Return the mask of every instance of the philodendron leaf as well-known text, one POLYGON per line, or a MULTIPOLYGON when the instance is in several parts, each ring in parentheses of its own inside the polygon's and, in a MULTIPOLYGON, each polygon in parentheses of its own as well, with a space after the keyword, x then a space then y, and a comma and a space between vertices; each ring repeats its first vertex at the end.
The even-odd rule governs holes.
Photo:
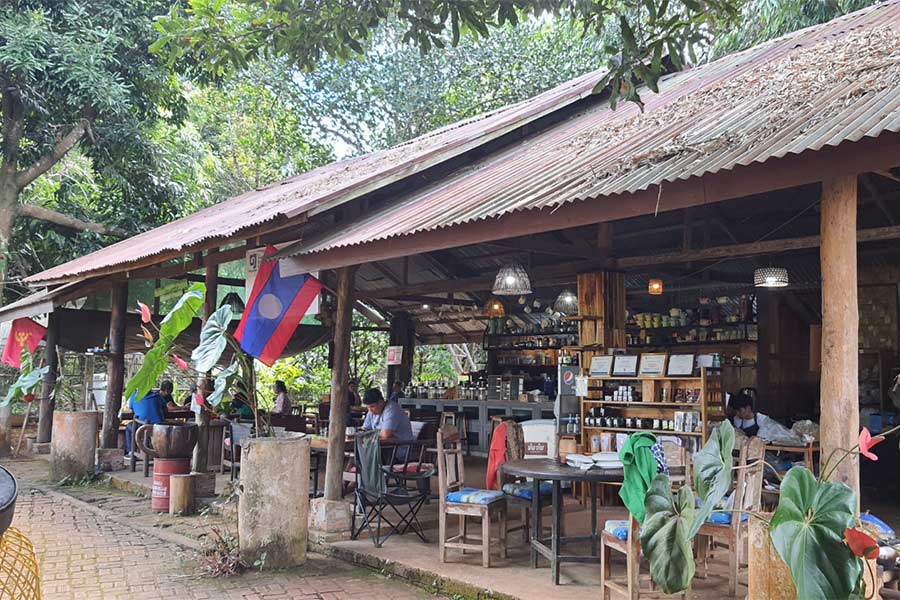
POLYGON ((232 309, 230 305, 225 304, 209 316, 201 331, 199 344, 192 353, 191 358, 197 371, 203 373, 210 371, 219 361, 227 345, 227 328, 232 318, 232 309))
POLYGON ((206 288, 203 283, 193 283, 181 297, 161 322, 160 327, 160 338, 169 338, 172 342, 189 326, 202 307, 205 296, 206 288))
POLYGON ((214 389, 206 399, 206 403, 216 408, 222 400, 226 392, 231 386, 240 364, 235 360, 231 365, 218 374, 214 382, 214 389))
POLYGON ((734 429, 730 422, 726 420, 719 425, 718 429, 713 431, 703 448, 694 454, 694 487, 701 503, 690 531, 689 537, 693 538, 703 523, 707 521, 715 506, 725 495, 731 487, 732 454, 734 447, 734 429))
POLYGON ((649 562, 651 578, 666 594, 674 594, 687 589, 695 573, 695 565, 689 532, 695 519, 694 496, 688 486, 683 486, 673 498, 671 483, 667 475, 661 473, 654 478, 645 498, 646 517, 641 530, 640 538, 642 550, 649 562))
POLYGON ((128 381, 124 393, 126 402, 133 398, 135 402, 140 401, 149 392, 153 389, 160 377, 164 374, 169 363, 168 352, 170 345, 162 345, 158 343, 144 355, 143 363, 137 373, 128 381))
POLYGON ((840 482, 818 482, 810 471, 802 467, 796 467, 789 470, 781 484, 779 504, 770 524, 770 534, 775 549, 790 569, 799 598, 825 598, 839 600, 851 598, 859 584, 863 565, 843 541, 843 531, 853 523, 856 506, 856 498, 851 488, 840 482))
POLYGON ((15 382, 10 386, 4 399, 0 406, 5 406, 14 400, 31 392, 34 387, 38 384, 49 371, 49 366, 45 366, 37 369, 30 369, 21 373, 15 382))

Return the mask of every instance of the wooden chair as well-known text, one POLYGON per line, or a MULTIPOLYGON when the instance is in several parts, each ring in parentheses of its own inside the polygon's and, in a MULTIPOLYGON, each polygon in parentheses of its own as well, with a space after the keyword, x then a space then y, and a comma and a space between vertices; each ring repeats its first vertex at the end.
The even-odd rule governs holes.
POLYGON ((466 455, 469 455, 468 432, 467 425, 467 420, 464 412, 441 412, 440 423, 442 427, 446 425, 454 427, 459 433, 461 444, 464 445, 466 455))
POLYGON ((249 423, 237 423, 226 419, 223 442, 221 448, 220 473, 224 474, 227 466, 230 474, 230 480, 234 481, 236 473, 240 468, 241 452, 242 441, 251 434, 251 427, 249 423))
POLYGON ((135 440, 137 430, 146 423, 136 418, 133 418, 134 428, 132 435, 132 447, 130 461, 130 468, 131 472, 136 472, 136 464, 138 460, 142 460, 143 474, 144 478, 149 477, 150 471, 150 467, 152 459, 142 452, 140 450, 135 440))
MULTIPOLYGON (((498 477, 500 488, 504 493, 507 503, 507 509, 519 509, 521 517, 519 523, 513 526, 507 525, 507 534, 521 530, 524 543, 530 543, 531 530, 530 525, 532 502, 533 486, 523 481, 517 481, 513 478, 498 477)), ((506 457, 508 461, 525 459, 525 447, 524 436, 521 425, 513 421, 507 421, 506 426, 506 457)), ((552 484, 547 482, 542 485, 540 505, 542 510, 546 508, 552 508, 551 502, 552 484)))
MULTIPOLYGON (((703 524, 698 532, 697 551, 698 561, 702 571, 701 577, 706 577, 708 573, 708 559, 712 545, 722 544, 728 547, 729 579, 729 597, 736 597, 738 574, 742 556, 743 548, 747 541, 748 526, 746 519, 735 513, 718 513, 729 516, 728 521, 723 523, 709 522, 703 524)), ((745 440, 740 449, 738 465, 734 478, 735 484, 733 494, 733 509, 757 513, 761 508, 763 472, 764 468, 765 443, 757 436, 745 440)))
MULTIPOLYGON (((606 600, 612 598, 613 594, 623 595, 630 600, 636 600, 642 598, 655 598, 672 597, 658 590, 648 575, 642 578, 640 572, 641 556, 640 525, 630 513, 627 521, 611 531, 605 527, 601 534, 601 599, 606 600), (625 555, 626 571, 624 578, 613 578, 611 566, 613 550, 625 555), (627 534, 624 540, 615 534, 627 526, 627 534)), ((675 490, 691 482, 689 455, 685 448, 675 443, 662 441, 668 467, 684 467, 684 475, 669 476, 675 490)), ((689 590, 676 595, 687 599, 689 590)))
POLYGON ((459 432, 453 426, 445 425, 437 432, 437 446, 440 504, 439 511, 439 553, 441 562, 447 562, 447 549, 481 551, 483 567, 489 568, 491 564, 491 542, 498 544, 500 557, 505 559, 507 555, 506 536, 506 522, 507 506, 502 492, 495 490, 477 490, 465 487, 464 459, 459 432), (467 521, 469 517, 481 518, 482 528, 481 538, 477 544, 469 543, 467 536, 467 521), (459 533, 449 538, 447 528, 447 517, 455 514, 459 519, 459 533), (492 540, 490 533, 492 520, 496 517, 499 524, 499 537, 492 540))

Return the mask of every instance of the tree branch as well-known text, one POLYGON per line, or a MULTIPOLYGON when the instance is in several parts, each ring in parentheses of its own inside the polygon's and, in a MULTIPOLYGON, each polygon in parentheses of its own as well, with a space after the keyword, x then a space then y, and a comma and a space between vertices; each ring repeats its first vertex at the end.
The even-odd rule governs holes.
POLYGON ((17 177, 17 186, 21 191, 41 175, 47 171, 57 163, 69 152, 88 130, 89 122, 88 118, 83 118, 70 130, 68 134, 61 138, 51 152, 44 155, 28 168, 20 172, 17 177))
POLYGON ((89 231, 103 235, 112 236, 122 238, 128 236, 127 232, 117 228, 109 228, 102 224, 86 221, 39 206, 27 204, 19 204, 16 208, 18 215, 48 222, 79 231, 89 231))

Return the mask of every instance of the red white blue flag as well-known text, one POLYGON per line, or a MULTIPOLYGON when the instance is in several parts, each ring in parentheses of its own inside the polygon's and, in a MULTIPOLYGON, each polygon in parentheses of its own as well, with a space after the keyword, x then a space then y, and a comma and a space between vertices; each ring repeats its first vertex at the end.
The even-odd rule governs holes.
POLYGON ((311 304, 321 291, 323 284, 310 274, 301 274, 284 277, 280 275, 279 260, 265 260, 278 250, 270 244, 265 251, 241 320, 235 333, 235 337, 244 351, 270 367, 278 358, 311 304))

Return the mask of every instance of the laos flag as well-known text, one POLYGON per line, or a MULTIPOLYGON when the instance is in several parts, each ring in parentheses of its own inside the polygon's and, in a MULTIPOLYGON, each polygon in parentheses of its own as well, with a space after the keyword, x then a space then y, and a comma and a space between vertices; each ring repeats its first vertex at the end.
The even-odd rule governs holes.
POLYGON ((280 276, 279 260, 265 260, 278 250, 270 244, 265 251, 241 320, 235 332, 235 337, 244 351, 269 366, 278 359, 310 305, 322 289, 322 283, 310 274, 301 274, 285 277, 280 276))

